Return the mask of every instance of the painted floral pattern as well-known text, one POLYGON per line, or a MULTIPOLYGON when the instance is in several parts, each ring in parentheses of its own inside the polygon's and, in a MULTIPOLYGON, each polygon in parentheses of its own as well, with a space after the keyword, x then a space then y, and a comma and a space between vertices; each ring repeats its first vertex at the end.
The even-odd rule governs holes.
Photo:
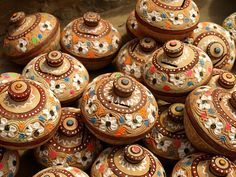
POLYGON ((18 40, 17 49, 24 53, 28 50, 27 49, 28 43, 25 39, 21 38, 18 40))
POLYGON ((235 41, 236 39, 236 26, 235 21, 236 13, 234 13, 232 14, 224 20, 223 25, 224 28, 229 31, 232 36, 234 39, 235 41))
POLYGON ((47 30, 50 30, 48 31, 52 30, 53 26, 52 28, 52 25, 50 21, 44 21, 46 22, 42 22, 38 25, 40 26, 40 30, 43 32, 47 30))
POLYGON ((105 132, 105 131, 109 130, 114 131, 118 129, 118 126, 116 118, 109 114, 105 115, 107 116, 101 117, 101 123, 99 127, 100 130, 105 132))

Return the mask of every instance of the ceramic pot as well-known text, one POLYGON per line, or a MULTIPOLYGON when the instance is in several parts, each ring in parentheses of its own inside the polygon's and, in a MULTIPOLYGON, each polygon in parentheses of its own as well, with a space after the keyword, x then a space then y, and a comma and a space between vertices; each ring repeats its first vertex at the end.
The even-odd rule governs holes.
POLYGON ((140 38, 144 37, 145 34, 140 30, 137 20, 135 16, 135 11, 132 11, 129 15, 127 20, 126 23, 126 30, 129 36, 133 38, 140 38))
POLYGON ((223 22, 222 26, 228 31, 229 31, 229 32, 233 39, 236 44, 236 12, 233 13, 226 18, 223 22))

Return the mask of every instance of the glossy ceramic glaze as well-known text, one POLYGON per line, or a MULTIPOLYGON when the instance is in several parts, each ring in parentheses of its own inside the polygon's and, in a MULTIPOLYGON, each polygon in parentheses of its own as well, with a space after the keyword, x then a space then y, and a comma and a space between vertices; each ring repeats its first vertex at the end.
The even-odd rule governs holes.
POLYGON ((42 83, 46 85, 53 91, 56 96, 63 104, 71 102, 79 98, 82 94, 89 81, 89 77, 88 73, 86 69, 82 64, 82 63, 73 57, 65 53, 58 51, 51 51, 51 52, 43 54, 35 58, 30 62, 27 65, 24 69, 22 74, 25 78, 34 80, 42 83))
POLYGON ((236 14, 235 12, 233 13, 227 17, 224 21, 222 25, 227 31, 229 31, 235 42, 236 44, 236 14))
POLYGON ((59 49, 60 45, 59 46, 60 36, 60 26, 59 22, 56 17, 50 14, 46 13, 38 13, 27 15, 23 12, 17 12, 12 15, 10 19, 10 24, 7 35, 4 40, 4 49, 7 56, 11 58, 14 63, 26 65, 31 59, 43 53, 50 52, 48 51, 59 49))
POLYGON ((81 17, 74 20, 67 25, 64 29, 61 35, 61 45, 63 50, 72 55, 82 62, 88 70, 93 70, 100 69, 108 65, 112 61, 114 56, 119 49, 121 44, 121 36, 119 32, 115 29, 111 23, 101 18, 99 14, 92 12, 87 12, 81 17))
POLYGON ((132 11, 129 15, 127 20, 126 23, 126 29, 129 36, 133 38, 140 38, 144 37, 145 34, 140 30, 137 20, 135 16, 135 11, 132 11))

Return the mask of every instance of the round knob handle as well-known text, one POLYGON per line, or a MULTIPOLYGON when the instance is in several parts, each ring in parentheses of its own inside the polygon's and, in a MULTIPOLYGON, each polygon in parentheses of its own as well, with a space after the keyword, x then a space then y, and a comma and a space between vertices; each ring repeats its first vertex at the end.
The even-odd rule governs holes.
POLYGON ((220 75, 218 81, 218 82, 222 87, 227 89, 231 89, 235 86, 236 82, 236 78, 235 75, 229 72, 225 72, 221 74, 220 75))
POLYGON ((10 18, 10 23, 14 24, 18 26, 22 25, 25 21, 25 16, 26 16, 24 12, 17 12, 13 14, 10 18))
POLYGON ((232 106, 236 109, 236 91, 234 91, 231 95, 231 96, 230 100, 229 100, 232 106))
POLYGON ((184 44, 180 41, 176 40, 172 40, 167 42, 166 42, 163 47, 165 54, 171 58, 176 58, 182 55, 183 54, 184 44))
POLYGON ((17 80, 17 81, 12 82, 8 88, 8 94, 11 98, 13 100, 19 102, 27 100, 31 92, 31 88, 29 84, 25 81, 21 80, 17 80))
POLYGON ((125 147, 124 154, 125 159, 129 162, 135 164, 140 163, 145 157, 145 153, 143 148, 139 145, 129 145, 125 147))
POLYGON ((98 22, 102 19, 101 18, 99 14, 94 12, 88 12, 83 15, 84 22, 87 26, 91 27, 95 27, 100 23, 98 22))
POLYGON ((54 67, 58 67, 62 65, 63 63, 63 59, 64 59, 61 52, 59 51, 53 51, 49 52, 46 56, 46 60, 49 66, 54 67))
POLYGON ((151 52, 155 50, 156 46, 157 46, 156 41, 151 38, 147 38, 149 37, 141 39, 139 43, 141 48, 144 52, 151 52))
POLYGON ((226 157, 220 156, 214 156, 211 161, 210 166, 211 172, 218 176, 227 176, 227 174, 228 174, 232 171, 232 167, 231 163, 226 157))
POLYGON ((212 42, 208 45, 207 49, 207 53, 210 58, 214 60, 214 59, 218 59, 222 57, 224 54, 224 48, 222 44, 218 42, 212 42))
POLYGON ((113 82, 113 86, 115 94, 121 97, 127 98, 127 97, 131 96, 134 90, 135 90, 135 86, 134 83, 131 78, 130 78, 126 76, 123 76, 118 78, 113 82))
POLYGON ((173 104, 169 107, 168 114, 172 119, 173 121, 178 122, 179 122, 183 120, 184 112, 185 105, 181 103, 177 103, 173 104))

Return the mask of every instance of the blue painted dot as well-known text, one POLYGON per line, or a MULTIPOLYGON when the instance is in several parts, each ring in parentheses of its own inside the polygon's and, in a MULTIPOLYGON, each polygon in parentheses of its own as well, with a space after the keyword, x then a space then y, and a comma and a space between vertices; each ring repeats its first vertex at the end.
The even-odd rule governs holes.
POLYGON ((119 120, 122 125, 125 121, 123 117, 119 117, 121 118, 119 120))
POLYGON ((204 66, 205 64, 204 60, 200 59, 200 62, 201 66, 204 66))
POLYGON ((96 122, 96 117, 92 117, 90 120, 90 123, 91 121, 94 125, 96 122))
POLYGON ((87 41, 86 43, 89 48, 91 46, 91 42, 87 41))
POLYGON ((185 18, 184 20, 187 24, 190 20, 189 18, 185 18))
POLYGON ((68 77, 66 77, 64 78, 65 82, 69 82, 70 78, 68 77))
POLYGON ((57 104, 56 106, 56 110, 59 110, 59 106, 57 104))
POLYGON ((149 125, 149 120, 145 120, 144 123, 144 125, 148 127, 149 125))
POLYGON ((162 18, 166 18, 168 16, 164 13, 162 13, 161 16, 162 18))
POLYGON ((158 176, 161 176, 161 172, 159 170, 157 173, 158 176))
POLYGON ((187 84, 189 87, 194 85, 192 81, 189 81, 187 84))
POLYGON ((94 96, 95 94, 95 90, 93 90, 89 92, 90 96, 94 96))
POLYGON ((161 80, 164 81, 166 81, 168 79, 164 76, 162 76, 161 80))
POLYGON ((67 43, 66 48, 70 49, 68 48, 71 48, 71 44, 68 44, 67 43))
POLYGON ((13 173, 11 171, 8 175, 8 177, 13 177, 13 173))
POLYGON ((19 139, 25 139, 26 135, 25 137, 25 134, 20 133, 19 135, 19 139))
POLYGON ((207 110, 209 111, 208 112, 212 114, 214 114, 214 110, 211 108, 207 110))
POLYGON ((83 77, 85 78, 83 79, 88 80, 88 77, 86 76, 83 77))
POLYGON ((205 28, 208 32, 210 29, 207 25, 205 28))
POLYGON ((72 157, 70 156, 67 157, 67 162, 71 162, 72 161, 72 157))
POLYGON ((41 39, 42 39, 43 35, 42 37, 42 34, 38 34, 38 38, 41 39))
POLYGON ((108 48, 110 49, 108 50, 110 50, 114 49, 113 48, 112 44, 111 46, 110 44, 108 48))
POLYGON ((191 166, 192 164, 192 162, 190 161, 188 161, 186 162, 185 163, 186 166, 191 166))
POLYGON ((34 76, 30 76, 30 79, 33 80, 34 80, 34 76))
POLYGON ((220 139, 223 143, 224 142, 226 141, 226 137, 225 136, 221 136, 220 139))
POLYGON ((38 117, 41 122, 44 122, 45 121, 45 117, 41 115, 38 117))

